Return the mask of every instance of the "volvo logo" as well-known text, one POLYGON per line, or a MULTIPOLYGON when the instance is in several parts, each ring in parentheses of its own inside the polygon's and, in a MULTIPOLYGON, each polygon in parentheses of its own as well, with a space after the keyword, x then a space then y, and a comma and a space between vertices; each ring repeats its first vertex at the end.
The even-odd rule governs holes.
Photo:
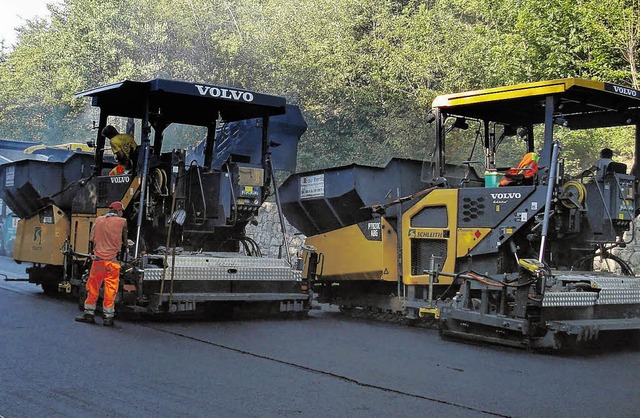
POLYGON ((111 183, 127 183, 127 185, 130 181, 130 177, 128 176, 112 176, 111 178, 110 176, 111 183))
POLYGON ((517 192, 511 192, 507 193, 492 193, 491 195, 492 199, 497 200, 495 199, 502 200, 515 199, 519 199, 522 197, 521 193, 517 192))
POLYGON ((253 94, 250 92, 224 88, 213 87, 211 86, 195 85, 197 88, 200 95, 205 96, 210 96, 216 98, 220 98, 233 100, 238 101, 252 102, 254 98, 253 94))
POLYGON ((638 91, 632 89, 614 85, 612 86, 614 91, 614 92, 634 97, 638 97, 638 91))
POLYGON ((625 95, 630 97, 639 98, 640 98, 640 92, 637 90, 631 88, 619 86, 607 83, 605 83, 604 82, 605 90, 619 94, 625 95))

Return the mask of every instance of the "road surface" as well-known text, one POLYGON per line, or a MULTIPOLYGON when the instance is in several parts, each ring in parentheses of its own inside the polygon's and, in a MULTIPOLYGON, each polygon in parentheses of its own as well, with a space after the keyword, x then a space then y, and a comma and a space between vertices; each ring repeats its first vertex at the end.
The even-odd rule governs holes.
MULTIPOLYGON (((118 320, 116 328, 76 323, 73 319, 79 312, 74 302, 46 297, 39 287, 30 284, 0 281, 0 416, 7 418, 46 416, 51 417, 413 417, 439 416, 448 417, 640 417, 640 352, 624 349, 578 355, 547 355, 497 347, 473 345, 441 340, 435 331, 370 321, 347 319, 330 310, 313 310, 308 320, 182 321, 167 322, 118 320)), ((10 277, 24 277, 23 267, 0 257, 0 270, 10 277)))

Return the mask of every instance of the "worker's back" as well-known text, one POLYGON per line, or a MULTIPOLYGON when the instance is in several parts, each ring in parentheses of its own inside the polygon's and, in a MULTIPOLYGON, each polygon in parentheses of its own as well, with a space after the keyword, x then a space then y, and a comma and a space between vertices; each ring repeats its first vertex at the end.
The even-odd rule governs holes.
POLYGON ((122 230, 126 221, 126 219, 113 214, 109 214, 98 217, 96 221, 93 240, 95 244, 94 249, 94 254, 101 259, 107 260, 111 260, 115 259, 122 246, 122 230))

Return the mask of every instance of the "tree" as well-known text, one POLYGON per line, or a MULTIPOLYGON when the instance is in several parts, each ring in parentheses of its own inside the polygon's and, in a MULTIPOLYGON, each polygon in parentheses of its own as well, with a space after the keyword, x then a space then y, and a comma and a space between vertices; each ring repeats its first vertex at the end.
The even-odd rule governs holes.
MULTIPOLYGON (((52 21, 29 21, 20 30, 17 48, 0 56, 0 86, 5 93, 0 99, 0 135, 59 142, 61 137, 85 139, 89 131, 76 129, 88 125, 95 116, 87 112, 87 101, 72 99, 76 91, 126 79, 173 78, 222 84, 286 96, 289 102, 300 105, 310 126, 300 147, 301 168, 314 168, 349 163, 380 164, 392 156, 423 158, 432 149, 433 131, 424 122, 432 101, 437 94, 561 77, 587 77, 637 86, 638 0, 352 0, 143 0, 137 1, 66 0, 51 6, 52 21)), ((588 144, 598 139, 575 135, 575 161, 593 159, 598 150, 588 144)), ((176 144, 183 146, 200 139, 177 133, 176 144)), ((617 140, 611 132, 601 138, 617 140)))

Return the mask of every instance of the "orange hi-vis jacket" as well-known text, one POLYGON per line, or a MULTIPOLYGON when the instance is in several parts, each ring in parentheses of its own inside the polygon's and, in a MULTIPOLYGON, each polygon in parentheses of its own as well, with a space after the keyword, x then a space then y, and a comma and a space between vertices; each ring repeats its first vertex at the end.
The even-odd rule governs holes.
POLYGON ((117 164, 109 173, 108 176, 121 175, 126 174, 127 171, 125 166, 121 164, 117 164))
POLYGON ((517 168, 510 168, 501 179, 499 185, 504 186, 508 185, 514 182, 518 182, 524 179, 532 179, 538 170, 539 155, 534 152, 529 152, 522 158, 517 168))
POLYGON ((106 260, 115 260, 118 253, 121 249, 123 242, 124 230, 126 223, 126 219, 118 216, 115 214, 110 213, 106 215, 98 217, 92 230, 91 239, 95 244, 94 253, 99 259, 106 260))

